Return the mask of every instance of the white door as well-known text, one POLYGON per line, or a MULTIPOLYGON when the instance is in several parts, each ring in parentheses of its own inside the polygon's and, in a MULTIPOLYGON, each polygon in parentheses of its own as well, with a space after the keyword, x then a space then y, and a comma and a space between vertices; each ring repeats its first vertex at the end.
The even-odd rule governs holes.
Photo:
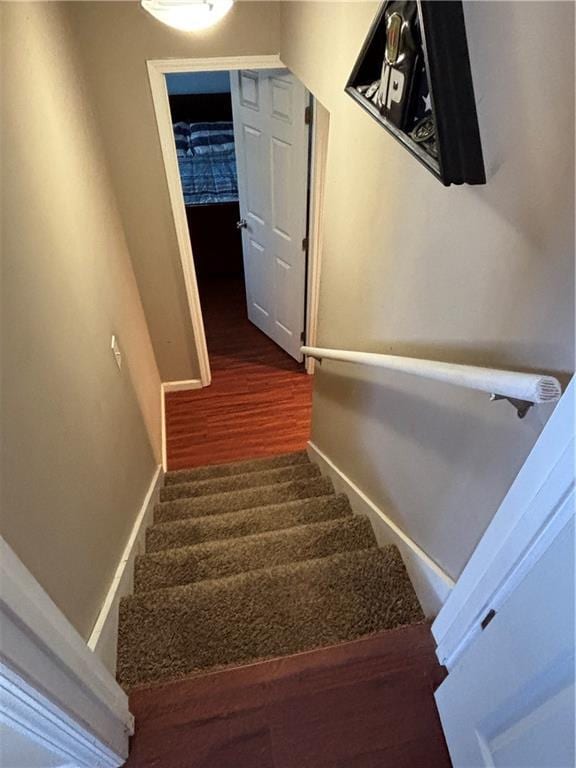
POLYGON ((479 768, 483 766, 514 768, 574 768, 576 758, 574 746, 575 709, 574 704, 574 524, 568 524, 462 659, 450 673, 435 694, 454 768, 479 768))
POLYGON ((574 384, 571 384, 487 531, 462 576, 469 596, 463 600, 459 582, 432 627, 439 642, 439 658, 448 664, 449 673, 435 695, 454 768, 572 768, 576 764, 574 686, 575 597, 574 514, 574 384))
POLYGON ((309 95, 303 85, 287 70, 251 71, 231 72, 231 83, 238 176, 248 318, 259 328, 298 361, 304 359, 299 349, 303 342, 305 315, 307 197, 308 189, 308 126, 305 118, 309 95))

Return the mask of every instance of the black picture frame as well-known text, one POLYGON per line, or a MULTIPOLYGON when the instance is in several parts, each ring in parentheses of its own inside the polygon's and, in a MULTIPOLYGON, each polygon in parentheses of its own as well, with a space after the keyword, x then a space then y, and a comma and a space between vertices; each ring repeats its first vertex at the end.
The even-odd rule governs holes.
POLYGON ((422 42, 422 49, 431 100, 432 113, 436 128, 437 158, 431 155, 407 133, 385 118, 374 104, 357 91, 357 86, 366 83, 369 77, 377 78, 381 69, 386 38, 385 22, 386 0, 377 13, 345 88, 347 93, 446 186, 453 184, 486 184, 486 179, 466 34, 464 14, 461 0, 412 0, 417 6, 422 42))

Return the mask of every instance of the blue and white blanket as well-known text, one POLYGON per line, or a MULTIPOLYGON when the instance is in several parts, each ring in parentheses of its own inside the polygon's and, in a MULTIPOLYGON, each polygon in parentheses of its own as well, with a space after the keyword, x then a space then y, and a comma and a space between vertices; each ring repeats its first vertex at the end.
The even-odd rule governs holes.
POLYGON ((233 122, 188 123, 178 122, 173 125, 185 205, 207 204, 238 201, 237 173, 233 129, 233 122))

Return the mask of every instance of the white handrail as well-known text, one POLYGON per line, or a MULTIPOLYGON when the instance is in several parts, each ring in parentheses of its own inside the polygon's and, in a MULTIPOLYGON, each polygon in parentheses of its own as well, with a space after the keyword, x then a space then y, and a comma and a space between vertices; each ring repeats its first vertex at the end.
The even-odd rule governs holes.
POLYGON ((302 346, 301 353, 319 360, 326 359, 375 367, 397 371, 489 393, 496 399, 506 398, 532 404, 558 401, 562 393, 560 384, 556 378, 547 375, 505 371, 474 366, 433 361, 392 355, 349 351, 316 347, 302 346))

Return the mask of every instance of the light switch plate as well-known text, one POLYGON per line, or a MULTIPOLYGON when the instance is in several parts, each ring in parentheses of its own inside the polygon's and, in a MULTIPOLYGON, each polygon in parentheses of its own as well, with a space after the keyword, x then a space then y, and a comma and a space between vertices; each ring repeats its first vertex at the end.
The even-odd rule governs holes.
POLYGON ((122 356, 121 352, 116 335, 112 335, 111 342, 111 348, 115 358, 118 368, 121 369, 122 363, 122 356))

